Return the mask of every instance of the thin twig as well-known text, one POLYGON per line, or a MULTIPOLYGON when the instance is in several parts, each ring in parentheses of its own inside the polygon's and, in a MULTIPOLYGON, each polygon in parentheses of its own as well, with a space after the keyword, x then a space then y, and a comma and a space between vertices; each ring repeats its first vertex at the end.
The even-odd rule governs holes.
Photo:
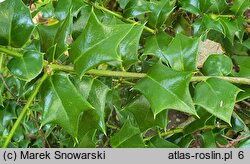
POLYGON ((36 87, 35 89, 28 99, 27 103, 25 105, 22 110, 13 126, 2 146, 2 148, 6 148, 11 140, 16 130, 20 124, 22 120, 26 114, 26 113, 33 101, 39 91, 40 88, 42 84, 46 79, 48 76, 48 74, 44 74, 38 82, 36 87))
POLYGON ((14 99, 18 100, 18 98, 11 90, 7 84, 2 73, 0 73, 0 77, 3 82, 3 83, 5 87, 14 99))
POLYGON ((51 147, 50 146, 48 142, 45 138, 44 132, 40 129, 39 122, 34 116, 30 115, 30 117, 34 122, 39 132, 41 138, 42 138, 44 145, 45 149, 47 147, 51 147))
POLYGON ((221 136, 229 140, 229 143, 225 145, 220 144, 217 140, 216 144, 217 143, 219 147, 224 148, 233 148, 241 141, 249 138, 250 136, 250 135, 246 136, 239 136, 235 139, 230 138, 222 134, 221 135, 221 136))
MULTIPOLYGON (((87 70, 86 74, 90 74, 100 76, 116 77, 133 78, 137 78, 137 79, 146 77, 146 73, 125 72, 121 71, 100 70, 94 69, 92 69, 88 71, 87 70)), ((243 84, 250 85, 250 78, 234 77, 215 76, 193 76, 191 80, 191 82, 194 82, 205 81, 210 78, 217 78, 225 80, 232 83, 239 84, 243 84)), ((50 64, 49 67, 54 71, 59 71, 72 72, 70 73, 75 72, 73 66, 70 66, 66 65, 66 66, 58 64, 50 64)))
MULTIPOLYGON (((27 100, 23 100, 18 98, 11 90, 7 83, 6 82, 2 73, 0 73, 0 78, 3 82, 4 85, 7 90, 11 95, 18 103, 21 107, 23 103, 27 103, 27 100)), ((37 100, 33 100, 33 103, 38 102, 40 101, 37 100)))

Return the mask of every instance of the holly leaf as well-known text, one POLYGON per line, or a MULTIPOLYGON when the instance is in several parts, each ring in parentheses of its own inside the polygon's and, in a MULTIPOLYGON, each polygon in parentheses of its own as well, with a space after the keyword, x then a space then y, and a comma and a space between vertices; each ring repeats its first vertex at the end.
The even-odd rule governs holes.
POLYGON ((13 58, 8 62, 7 66, 11 73, 15 75, 18 78, 22 80, 29 81, 30 81, 36 77, 41 73, 43 66, 43 54, 39 53, 41 52, 31 51, 25 51, 22 57, 17 57, 13 58))
POLYGON ((121 57, 123 62, 123 66, 127 69, 133 64, 137 62, 138 60, 138 56, 137 52, 138 50, 140 37, 143 30, 143 26, 134 26, 133 28, 124 38, 119 44, 118 50, 119 54, 121 57))
POLYGON ((178 146, 181 148, 189 148, 189 147, 193 140, 194 140, 193 135, 187 135, 183 137, 182 137, 180 141, 178 142, 178 146))
POLYGON ((55 14, 56 18, 60 19, 58 20, 62 20, 66 19, 67 15, 69 15, 69 12, 72 7, 72 12, 73 16, 77 16, 77 15, 79 11, 82 7, 84 4, 84 2, 80 0, 62 0, 64 1, 59 1, 56 3, 55 10, 55 14))
POLYGON ((243 101, 244 100, 250 98, 250 87, 245 87, 247 88, 240 88, 244 90, 238 94, 237 98, 237 102, 243 101))
POLYGON ((140 148, 144 147, 143 139, 142 138, 140 131, 141 130, 130 122, 129 117, 127 120, 119 131, 112 136, 111 135, 110 141, 112 148, 140 148))
POLYGON ((53 59, 56 59, 60 57, 68 47, 68 43, 67 42, 68 38, 71 33, 71 25, 73 22, 71 14, 71 11, 70 11, 67 16, 65 20, 64 20, 62 24, 57 31, 57 32, 54 38, 53 45, 55 45, 54 55, 53 59))
POLYGON ((167 0, 163 1, 151 1, 150 6, 151 13, 150 11, 148 20, 150 25, 155 28, 160 27, 166 20, 173 11, 175 7, 176 0, 172 1, 167 0))
POLYGON ((167 52, 168 44, 172 41, 172 37, 163 32, 159 32, 161 33, 157 33, 157 34, 147 38, 146 41, 144 51, 144 55, 152 55, 156 56, 160 59, 165 62, 167 62, 167 60, 166 56, 168 55, 167 52))
POLYGON ((219 20, 223 28, 224 33, 227 38, 229 39, 232 44, 233 44, 234 40, 234 35, 235 37, 236 33, 240 31, 238 26, 237 22, 233 21, 228 20, 230 19, 224 18, 220 18, 219 20))
POLYGON ((230 121, 236 100, 237 95, 241 90, 232 84, 224 80, 215 78, 210 78, 204 82, 197 84, 195 91, 195 103, 200 106, 207 110, 210 113, 224 121, 231 125, 230 121), (204 96, 204 93, 206 93, 206 96, 204 96))
POLYGON ((234 0, 233 3, 232 7, 229 9, 232 11, 238 16, 242 16, 246 10, 250 5, 250 4, 249 0, 234 0))
POLYGON ((49 48, 53 45, 54 39, 56 35, 58 29, 60 25, 60 23, 57 24, 49 26, 45 26, 39 25, 37 27, 39 35, 39 37, 41 48, 41 52, 46 53, 49 48))
POLYGON ((16 1, 10 0, 6 0, 0 3, 0 45, 16 47, 22 47, 28 40, 35 26, 34 25, 32 21, 30 13, 28 7, 20 0, 14 0, 16 1))
POLYGON ((78 129, 78 137, 79 143, 78 147, 85 148, 92 147, 96 147, 97 140, 96 137, 95 137, 98 126, 99 121, 100 119, 95 110, 86 110, 88 111, 84 111, 84 112, 80 118, 79 125, 80 125, 78 129))
POLYGON ((200 135, 203 141, 203 148, 217 148, 215 137, 217 137, 213 134, 212 130, 207 130, 209 131, 206 131, 201 134, 200 135))
POLYGON ((218 0, 220 1, 216 0, 210 0, 211 4, 212 4, 210 8, 213 13, 219 13, 219 14, 223 13, 223 11, 227 8, 228 4, 227 4, 226 0, 218 0))
POLYGON ((243 46, 244 46, 249 49, 250 49, 250 38, 249 38, 243 42, 243 46))
POLYGON ((204 63, 202 69, 205 74, 211 76, 222 76, 229 75, 231 73, 233 65, 231 58, 225 55, 221 55, 215 54, 213 55, 209 55, 205 62, 204 63))
POLYGON ((165 128, 166 128, 168 121, 167 112, 165 111, 163 111, 156 116, 156 118, 155 119, 152 110, 150 109, 150 105, 146 98, 143 96, 141 96, 137 98, 124 108, 124 110, 129 111, 133 114, 138 125, 142 133, 150 128, 157 126, 164 129, 165 128))
POLYGON ((74 20, 72 34, 73 39, 76 40, 77 37, 81 34, 83 30, 86 26, 88 22, 89 18, 89 17, 91 14, 92 8, 89 6, 85 4, 86 5, 83 5, 82 9, 79 13, 79 17, 78 15, 74 20))
POLYGON ((110 89, 104 84, 100 81, 96 79, 92 79, 85 77, 84 77, 80 80, 76 80, 75 84, 77 88, 85 99, 87 99, 90 104, 95 108, 95 113, 98 117, 99 118, 97 123, 100 129, 101 130, 106 134, 105 112, 105 105, 106 99, 108 92, 110 89))
POLYGON ((212 4, 210 0, 183 0, 182 2, 181 0, 182 8, 185 10, 196 15, 200 15, 199 14, 207 12, 210 7, 212 4))
POLYGON ((122 9, 125 9, 126 5, 131 1, 129 0, 117 0, 119 4, 122 9))
POLYGON ((96 135, 95 130, 91 130, 87 132, 86 132, 83 137, 82 137, 78 146, 76 147, 81 148, 95 148, 96 146, 96 142, 94 141, 95 135, 96 135))
POLYGON ((38 29, 41 45, 41 51, 46 53, 49 60, 53 61, 53 60, 58 58, 67 50, 68 46, 68 38, 71 32, 71 28, 72 20, 71 12, 69 12, 69 13, 65 20, 64 21, 51 26, 46 26, 38 25, 38 29))
POLYGON ((198 51, 199 45, 199 39, 195 38, 191 38, 181 34, 177 34, 175 38, 171 41, 166 52, 165 59, 166 57, 172 69, 179 71, 193 71, 197 69, 197 65, 196 64, 198 51))
POLYGON ((202 18, 193 23, 192 25, 194 29, 194 33, 195 35, 199 35, 203 33, 206 30, 214 30, 219 32, 223 34, 224 35, 225 35, 221 24, 219 20, 215 19, 214 20, 212 15, 209 15, 205 14, 202 18))
POLYGON ((169 141, 163 139, 158 136, 153 137, 151 140, 150 138, 149 144, 149 148, 179 148, 179 146, 169 141))
POLYGON ((69 78, 67 74, 55 74, 47 78, 43 85, 41 90, 44 91, 41 93, 42 101, 42 105, 44 112, 43 111, 42 126, 48 123, 52 123, 57 124, 66 130, 72 137, 77 137, 79 123, 79 119, 82 112, 91 109, 93 110, 93 107, 88 103, 86 99, 84 99, 72 83, 69 78))
POLYGON ((235 77, 236 76, 250 78, 250 57, 248 56, 232 56, 232 58, 236 63, 239 68, 239 70, 240 71, 236 72, 233 73, 235 77))
MULTIPOLYGON (((89 20, 85 28, 82 33, 71 46, 70 51, 69 49, 70 59, 73 61, 76 72, 81 76, 88 70, 102 63, 114 61, 122 62, 123 55, 127 55, 127 51, 129 47, 133 46, 129 44, 125 45, 125 43, 132 43, 138 45, 137 40, 135 41, 138 37, 135 36, 131 37, 130 33, 135 33, 136 30, 138 33, 136 35, 140 36, 140 31, 139 33, 137 28, 133 27, 136 25, 126 24, 110 25, 110 26, 102 24, 97 18, 92 9, 92 11, 89 20), (121 52, 126 49, 125 53, 121 52)), ((136 54, 138 53, 133 51, 134 53, 136 54)), ((131 52, 128 53, 131 55, 131 52)))
POLYGON ((161 112, 166 109, 174 109, 191 114, 197 115, 190 95, 188 86, 190 81, 193 74, 188 72, 179 72, 169 68, 160 63, 156 63, 148 72, 146 77, 140 80, 134 88, 138 90, 143 93, 150 103, 154 116, 154 117, 161 112), (158 98, 163 97, 165 98, 158 98))
POLYGON ((151 12, 150 11, 150 2, 149 2, 142 0, 138 0, 136 1, 131 1, 127 4, 124 12, 124 16, 127 17, 135 17, 143 14, 151 12))
POLYGON ((206 126, 206 122, 210 119, 212 115, 204 109, 198 106, 197 111, 198 114, 200 118, 195 120, 184 127, 183 132, 185 136, 190 135, 188 134, 192 134, 201 129, 205 127, 203 126, 206 126))
POLYGON ((241 137, 246 139, 241 140, 237 146, 237 148, 250 148, 250 136, 249 138, 250 134, 249 132, 244 132, 246 133, 242 133, 241 136, 241 137))

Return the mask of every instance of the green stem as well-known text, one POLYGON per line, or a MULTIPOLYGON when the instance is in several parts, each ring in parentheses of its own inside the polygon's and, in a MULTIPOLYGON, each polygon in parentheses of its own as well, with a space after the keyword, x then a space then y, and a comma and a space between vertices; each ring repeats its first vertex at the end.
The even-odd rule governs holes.
MULTIPOLYGON (((91 74, 99 76, 117 77, 132 78, 142 78, 146 76, 146 74, 145 73, 141 73, 127 72, 118 71, 102 70, 93 69, 86 72, 87 74, 91 74)), ((219 78, 227 81, 233 83, 237 84, 241 84, 250 85, 250 78, 234 77, 215 76, 194 76, 193 78, 192 76, 191 82, 194 82, 205 81, 210 78, 219 78)), ((50 64, 50 67, 55 71, 61 71, 70 72, 74 72, 74 68, 71 66, 67 66, 55 64, 50 64)))
POLYGON ((16 52, 4 47, 0 47, 0 52, 2 52, 8 55, 15 57, 21 58, 23 55, 19 53, 16 52))
POLYGON ((99 70, 93 69, 88 71, 87 70, 87 74, 93 74, 99 76, 104 76, 117 77, 132 78, 142 78, 146 76, 146 74, 142 73, 125 72, 117 71, 101 70, 99 70))
MULTIPOLYGON (((92 3, 84 1, 84 2, 89 4, 89 5, 93 6, 98 9, 108 13, 126 22, 134 24, 140 24, 141 26, 141 23, 135 21, 130 19, 125 18, 121 15, 106 8, 97 4, 92 3)), ((156 32, 155 30, 148 27, 144 25, 144 29, 149 32, 153 34, 157 33, 156 32)))
POLYGON ((2 148, 6 148, 8 145, 16 130, 20 124, 23 118, 26 114, 26 113, 33 101, 39 91, 40 88, 42 84, 45 80, 47 77, 49 75, 45 73, 39 81, 35 89, 30 96, 27 101, 27 102, 21 112, 13 126, 2 147, 2 148))
POLYGON ((241 84, 250 85, 250 78, 235 77, 231 77, 217 76, 193 76, 191 80, 192 82, 205 81, 210 78, 217 78, 225 80, 229 82, 237 84, 241 84))
POLYGON ((49 67, 55 71, 59 71, 70 72, 74 72, 74 70, 73 66, 67 65, 52 64, 49 64, 49 67))
MULTIPOLYGON (((170 130, 159 134, 161 138, 162 137, 165 137, 173 134, 182 133, 184 129, 185 128, 175 128, 177 129, 170 130)), ((207 125, 197 130, 204 130, 218 128, 227 128, 230 126, 226 125, 222 125, 220 126, 214 125, 207 125)), ((154 137, 158 135, 158 134, 154 135, 153 135, 143 139, 144 141, 144 142, 149 140, 154 137)))

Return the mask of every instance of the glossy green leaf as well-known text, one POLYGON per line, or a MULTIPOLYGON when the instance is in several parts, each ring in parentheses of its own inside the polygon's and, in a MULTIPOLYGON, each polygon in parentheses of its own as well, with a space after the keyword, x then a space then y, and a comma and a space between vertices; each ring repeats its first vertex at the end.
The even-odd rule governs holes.
POLYGON ((186 16, 179 16, 176 22, 175 21, 173 28, 175 32, 176 30, 176 33, 181 33, 188 36, 193 33, 193 30, 191 26, 190 27, 190 22, 187 21, 185 17, 186 16))
POLYGON ((238 147, 239 148, 250 148, 250 139, 246 139, 248 140, 245 140, 241 142, 240 143, 238 147))
POLYGON ((76 147, 81 148, 94 148, 96 147, 96 143, 93 141, 95 137, 95 130, 93 133, 93 130, 88 131, 83 137, 82 137, 80 142, 78 146, 76 147))
POLYGON ((243 44, 246 48, 250 49, 250 38, 249 38, 243 42, 243 44))
POLYGON ((58 58, 67 50, 68 46, 68 39, 71 32, 72 19, 71 12, 69 12, 65 20, 64 21, 54 25, 50 26, 38 26, 38 29, 41 40, 42 51, 45 52, 46 52, 47 56, 51 62, 52 61, 58 58))
POLYGON ((157 137, 152 137, 154 138, 150 139, 149 144, 149 148, 179 148, 179 146, 177 146, 177 145, 173 143, 163 139, 158 136, 155 136, 157 137))
MULTIPOLYGON (((48 2, 44 2, 43 6, 42 3, 40 7, 40 5, 37 5, 37 10, 38 8, 37 12, 40 12, 42 16, 42 17, 46 18, 50 18, 55 17, 55 11, 54 6, 52 1, 48 2)), ((33 12, 32 15, 37 13, 35 12, 33 12)))
POLYGON ((142 132, 143 132, 153 127, 158 126, 164 129, 165 128, 166 128, 168 121, 167 112, 165 111, 163 111, 156 116, 156 118, 155 119, 152 110, 150 109, 150 105, 146 98, 143 96, 141 96, 137 98, 123 109, 129 111, 134 114, 134 116, 137 123, 141 131, 142 132))
POLYGON ((55 7, 55 14, 56 18, 59 18, 57 19, 62 20, 66 19, 67 15, 69 15, 69 11, 72 7, 72 12, 73 16, 76 16, 77 14, 84 4, 84 1, 80 0, 65 0, 61 1, 58 1, 55 7))
POLYGON ((190 145, 194 139, 192 135, 187 135, 183 137, 182 137, 180 141, 178 142, 178 146, 181 148, 189 148, 190 145))
POLYGON ((151 13, 150 11, 149 15, 149 19, 148 20, 150 25, 155 28, 160 27, 166 20, 173 11, 175 7, 175 0, 173 1, 166 0, 164 1, 159 1, 153 0, 155 1, 151 1, 150 6, 151 13))
POLYGON ((250 78, 250 57, 248 56, 232 56, 232 58, 236 63, 239 68, 239 71, 234 73, 235 76, 250 78))
POLYGON ((43 113, 42 125, 49 123, 53 123, 57 124, 66 130, 71 136, 76 137, 78 132, 80 114, 84 111, 88 110, 93 108, 81 95, 77 90, 70 80, 67 74, 55 74, 49 77, 44 83, 42 87, 42 94, 41 92, 42 100, 42 104, 44 112, 43 113))
POLYGON ((247 127, 244 129, 248 129, 246 128, 250 129, 250 128, 249 124, 246 124, 247 123, 250 121, 250 111, 248 110, 243 109, 239 109, 234 112, 239 116, 240 120, 242 120, 246 125, 247 127))
POLYGON ((237 26, 237 30, 235 34, 235 35, 239 40, 240 43, 244 42, 243 41, 246 29, 245 24, 244 26, 245 22, 245 18, 244 16, 240 16, 235 20, 236 28, 237 26))
POLYGON ((237 97, 237 102, 239 102, 246 99, 250 98, 250 87, 244 87, 246 88, 241 88, 243 91, 238 94, 237 97))
POLYGON ((237 32, 239 32, 239 29, 235 21, 230 21, 229 19, 225 18, 220 18, 219 20, 223 28, 224 33, 225 35, 230 41, 232 43, 234 42, 234 38, 237 32))
POLYGON ((197 84, 195 91, 195 103, 200 106, 202 107, 215 116, 221 119, 231 125, 231 123, 230 122, 236 99, 237 94, 240 92, 240 89, 228 82, 221 79, 214 78, 210 78, 204 82, 197 84), (203 96, 205 92, 206 96, 203 96))
POLYGON ((131 37, 130 33, 138 32, 137 35, 142 34, 138 30, 138 28, 135 28, 134 25, 127 24, 111 25, 112 26, 103 25, 97 18, 93 11, 92 12, 88 22, 83 32, 72 45, 69 51, 70 55, 70 59, 74 62, 74 67, 77 73, 82 76, 86 71, 98 65, 99 64, 111 61, 115 61, 122 62, 122 55, 127 55, 127 48, 133 46, 129 44, 123 45, 127 43, 139 44, 134 39, 139 37, 135 36, 131 37), (124 50, 126 51, 124 54, 124 50))
MULTIPOLYGON (((60 25, 60 23, 57 24, 49 26, 38 25, 37 27, 39 35, 40 40, 41 52, 46 53, 51 46, 53 45, 54 39, 58 30, 58 29, 60 25)), ((50 55, 49 53, 48 56, 50 55)))
POLYGON ((42 70, 43 66, 43 56, 40 52, 32 51, 25 51, 22 57, 20 57, 12 58, 9 62, 7 66, 11 73, 12 73, 18 78, 26 81, 30 81, 40 74, 42 70))
POLYGON ((143 26, 135 26, 123 39, 119 44, 118 51, 120 56, 121 56, 123 63, 123 65, 126 69, 130 67, 130 66, 138 61, 138 56, 137 52, 138 50, 140 37, 143 29, 143 26))
POLYGON ((228 4, 227 4, 226 0, 210 0, 211 4, 212 4, 210 8, 211 10, 212 11, 216 13, 220 13, 219 14, 226 10, 228 4))
POLYGON ((6 0, 0 4, 0 45, 4 45, 7 46, 7 45, 15 47, 22 47, 28 40, 34 28, 34 25, 32 21, 28 7, 20 0, 14 0, 16 1, 10 0, 6 0))
POLYGON ((208 130, 206 131, 201 134, 200 135, 203 141, 203 148, 215 148, 217 147, 215 139, 215 136, 211 130, 208 130))
MULTIPOLYGON (((240 142, 237 146, 237 148, 250 148, 250 137, 249 137, 244 140, 240 141, 240 142)), ((245 136, 246 137, 250 135, 250 133, 248 132, 245 134, 241 136, 244 137, 245 136)))
POLYGON ((124 16, 127 17, 134 17, 147 13, 151 12, 150 11, 150 2, 148 2, 144 0, 137 0, 135 1, 133 0, 128 3, 124 12, 124 16))
POLYGON ((109 88, 104 84, 100 81, 96 79, 92 79, 85 77, 84 76, 81 80, 77 80, 76 82, 76 86, 78 90, 83 96, 84 98, 88 100, 88 101, 95 109, 96 115, 97 115, 99 119, 98 123, 100 130, 101 130, 105 133, 106 133, 105 114, 105 107, 106 97, 109 90, 109 88))
POLYGON ((206 12, 210 7, 212 4, 210 0, 183 0, 181 1, 182 7, 183 9, 187 11, 196 15, 198 15, 202 12, 206 12))
POLYGON ((174 109, 191 114, 196 115, 196 112, 190 95, 188 85, 189 87, 189 82, 192 76, 192 73, 186 72, 179 72, 169 68, 160 63, 157 63, 151 68, 146 77, 140 80, 134 88, 138 90, 143 93, 150 103, 154 116, 155 116, 165 109, 174 109))
POLYGON ((167 58, 170 65, 174 70, 181 71, 193 71, 197 69, 196 63, 198 50, 199 44, 199 39, 197 38, 191 38, 181 34, 177 34, 177 35, 171 42, 168 46, 168 49, 167 49, 165 58, 167 58))
POLYGON ((117 0, 121 8, 124 9, 126 6, 130 1, 131 0, 117 0))
POLYGON ((56 59, 60 57, 65 50, 67 50, 68 46, 68 45, 67 41, 69 36, 71 33, 71 28, 72 20, 71 11, 70 11, 67 16, 63 23, 62 24, 59 28, 55 36, 53 44, 56 47, 54 51, 55 52, 54 57, 56 59))
POLYGON ((157 34, 147 38, 146 40, 144 52, 145 55, 153 55, 157 56, 157 57, 165 62, 167 62, 167 60, 166 56, 168 55, 167 52, 168 44, 171 42, 172 38, 172 37, 163 32, 159 32, 161 33, 157 33, 157 34))
POLYGON ((84 5, 79 13, 79 15, 75 18, 72 29, 72 36, 74 40, 81 34, 83 30, 86 26, 88 22, 89 18, 90 17, 92 8, 90 6, 84 5))
POLYGON ((222 76, 229 75, 231 73, 233 65, 232 61, 228 56, 224 55, 221 55, 216 54, 212 55, 209 55, 209 56, 204 63, 202 69, 205 74, 205 75, 214 76, 222 76))
POLYGON ((183 132, 185 136, 186 136, 195 132, 205 127, 206 126, 206 122, 211 118, 211 114, 202 108, 201 107, 197 107, 197 112, 200 118, 195 120, 184 127, 183 132))
POLYGON ((233 130, 237 133, 238 132, 245 131, 249 131, 249 129, 244 122, 236 112, 233 112, 233 113, 232 117, 233 115, 231 122, 232 122, 232 126, 233 130))
POLYGON ((89 111, 84 111, 84 112, 81 117, 79 122, 78 135, 79 144, 78 147, 87 148, 92 148, 96 147, 96 140, 95 136, 97 128, 98 128, 99 120, 100 120, 98 115, 97 114, 94 110, 87 110, 89 111))
POLYGON ((205 14, 202 18, 193 23, 192 25, 194 29, 194 34, 198 36, 200 35, 206 30, 211 31, 209 30, 214 30, 219 32, 224 35, 224 32, 221 24, 219 20, 218 19, 214 19, 213 20, 212 15, 209 15, 205 14))
POLYGON ((245 12, 248 7, 249 9, 250 4, 249 0, 234 0, 231 9, 236 15, 241 16, 242 16, 244 12, 245 12))
POLYGON ((144 146, 144 145, 140 131, 140 129, 131 123, 129 119, 128 119, 119 131, 112 136, 111 136, 110 140, 112 148, 138 148, 136 147, 143 148, 144 146))

